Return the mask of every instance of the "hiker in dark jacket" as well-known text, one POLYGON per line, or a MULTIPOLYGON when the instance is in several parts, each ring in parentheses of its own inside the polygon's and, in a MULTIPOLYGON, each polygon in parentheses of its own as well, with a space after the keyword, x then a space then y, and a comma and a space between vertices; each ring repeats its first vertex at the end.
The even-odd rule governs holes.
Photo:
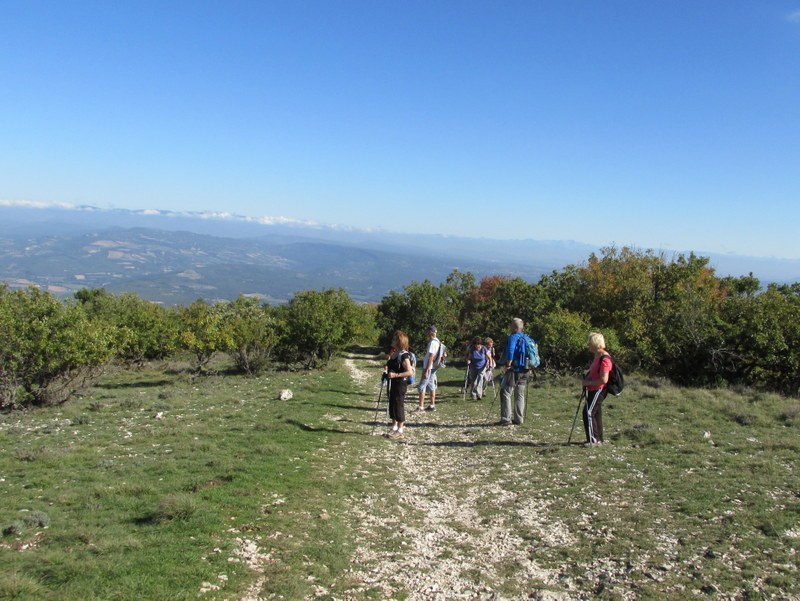
POLYGON ((602 402, 607 393, 606 387, 612 367, 612 359, 606 350, 604 336, 596 332, 590 334, 588 338, 588 349, 594 356, 590 369, 582 381, 583 386, 586 392, 586 402, 584 406, 583 419, 586 441, 585 446, 600 446, 603 442, 602 402))

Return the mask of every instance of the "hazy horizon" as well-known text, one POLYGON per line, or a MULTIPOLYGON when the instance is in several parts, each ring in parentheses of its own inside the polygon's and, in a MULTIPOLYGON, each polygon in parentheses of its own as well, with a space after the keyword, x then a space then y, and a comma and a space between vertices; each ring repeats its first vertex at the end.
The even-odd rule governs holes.
POLYGON ((118 208, 105 208, 92 205, 75 205, 68 203, 51 203, 32 201, 0 199, 0 210, 7 208, 28 209, 34 211, 57 210, 75 212, 121 213, 145 217, 184 218, 201 222, 218 221, 224 223, 239 223, 263 227, 278 226, 296 228, 312 232, 326 231, 369 235, 370 236, 393 235, 406 235, 433 239, 475 241, 506 243, 518 243, 533 242, 545 244, 568 245, 592 251, 608 246, 633 248, 638 250, 669 254, 683 254, 694 253, 701 256, 716 257, 725 257, 794 263, 800 264, 800 260, 788 257, 748 255, 732 252, 722 253, 700 248, 654 248, 646 245, 609 243, 608 245, 594 245, 570 239, 509 238, 411 232, 377 228, 361 228, 343 223, 328 224, 313 220, 305 221, 294 220, 280 216, 263 216, 246 215, 221 211, 181 211, 151 207, 144 209, 118 208))
POLYGON ((4 5, 4 35, 0 43, 0 132, 0 198, 85 205, 279 216, 289 220, 421 234, 508 239, 570 240, 594 246, 611 245, 800 259, 795 224, 800 221, 800 77, 800 0, 635 3, 619 0, 596 3, 544 0, 540 2, 351 2, 237 3, 176 1, 123 3, 38 0, 4 5))

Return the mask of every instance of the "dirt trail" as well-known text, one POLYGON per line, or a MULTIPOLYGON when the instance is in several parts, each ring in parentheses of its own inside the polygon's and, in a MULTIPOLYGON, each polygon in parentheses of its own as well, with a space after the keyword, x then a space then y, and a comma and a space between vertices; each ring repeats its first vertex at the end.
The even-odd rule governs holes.
MULTIPOLYGON (((348 580, 360 584, 350 588, 344 598, 350 600, 366 598, 366 591, 380 589, 387 600, 405 594, 407 599, 433 601, 456 599, 568 599, 568 595, 549 591, 570 588, 556 573, 543 568, 530 558, 531 537, 549 545, 570 545, 574 539, 566 526, 548 518, 546 504, 521 498, 503 486, 503 477, 513 477, 513 466, 504 465, 500 474, 490 472, 483 455, 469 452, 470 423, 436 424, 439 413, 409 413, 406 436, 401 440, 378 440, 363 461, 378 467, 391 466, 392 490, 375 492, 350 504, 350 516, 356 540, 356 550, 348 580)), ((363 385, 370 377, 349 357, 345 362, 356 384, 363 385)))

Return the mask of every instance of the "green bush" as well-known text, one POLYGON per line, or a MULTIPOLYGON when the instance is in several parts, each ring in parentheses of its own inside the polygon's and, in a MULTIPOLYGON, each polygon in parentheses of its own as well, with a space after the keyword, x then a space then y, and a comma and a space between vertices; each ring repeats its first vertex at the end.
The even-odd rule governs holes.
POLYGON ((180 307, 177 311, 179 338, 182 348, 190 352, 194 357, 194 369, 199 373, 204 369, 216 353, 231 347, 233 343, 231 332, 226 328, 225 317, 225 308, 221 305, 211 305, 201 299, 186 307, 180 307))
POLYGON ((367 326, 364 322, 370 314, 356 304, 343 289, 328 289, 320 292, 307 290, 296 294, 289 303, 276 312, 285 324, 284 336, 280 345, 286 359, 298 361, 308 368, 318 367, 327 363, 335 353, 356 340, 367 326))
POLYGON ((34 288, 9 292, 4 286, 0 291, 0 337, 3 341, 0 351, 0 407, 31 403, 41 405, 62 403, 75 393, 94 382, 114 355, 115 349, 113 335, 99 323, 88 318, 82 307, 63 303, 51 295, 34 288))
POLYGON ((266 369, 279 342, 281 326, 275 312, 269 306, 260 304, 258 300, 241 296, 234 301, 222 307, 223 317, 223 327, 227 333, 225 351, 232 359, 238 371, 248 374, 257 374, 266 369))

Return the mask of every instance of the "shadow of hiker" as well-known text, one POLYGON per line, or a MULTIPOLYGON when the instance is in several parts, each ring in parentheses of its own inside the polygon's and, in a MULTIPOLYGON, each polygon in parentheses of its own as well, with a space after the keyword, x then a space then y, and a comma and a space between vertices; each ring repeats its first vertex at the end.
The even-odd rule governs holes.
POLYGON ((321 433, 331 433, 352 435, 355 434, 363 434, 360 432, 331 428, 318 427, 310 426, 302 422, 292 419, 285 420, 287 424, 294 426, 306 432, 321 433))
POLYGON ((158 380, 143 380, 120 383, 103 383, 95 384, 94 387, 96 388, 108 390, 132 388, 139 388, 162 387, 170 386, 174 384, 173 380, 163 379, 158 380))
POLYGON ((478 440, 476 441, 444 441, 417 443, 420 446, 463 448, 471 448, 485 446, 527 447, 541 449, 544 451, 553 451, 559 447, 574 446, 565 442, 558 442, 554 443, 544 442, 527 441, 489 440, 478 440))
POLYGON ((346 405, 342 404, 328 403, 323 403, 322 406, 345 409, 349 410, 366 411, 375 411, 375 407, 365 406, 346 405))
POLYGON ((449 429, 462 429, 479 428, 487 427, 487 424, 483 422, 479 423, 465 424, 448 423, 426 422, 420 422, 407 420, 404 425, 409 428, 418 428, 449 429))

